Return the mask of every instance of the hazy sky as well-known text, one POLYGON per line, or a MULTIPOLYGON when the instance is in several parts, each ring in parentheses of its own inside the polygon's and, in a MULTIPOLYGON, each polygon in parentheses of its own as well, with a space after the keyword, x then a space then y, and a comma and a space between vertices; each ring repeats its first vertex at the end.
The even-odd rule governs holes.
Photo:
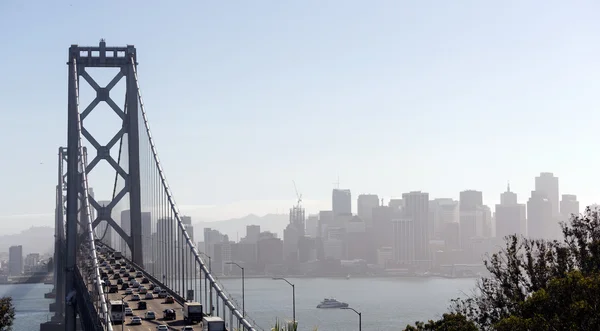
MULTIPOLYGON (((4 156, 0 165, 3 182, 0 192, 0 232, 11 232, 34 225, 53 224, 57 147, 66 143, 67 51, 70 44, 96 45, 101 37, 110 45, 134 44, 138 50, 140 81, 153 132, 169 183, 183 212, 210 219, 283 211, 295 200, 293 179, 313 212, 329 206, 333 183, 339 175, 341 187, 352 189, 354 198, 360 193, 377 193, 387 198, 412 190, 424 190, 434 197, 458 197, 459 190, 482 189, 486 204, 495 204, 509 179, 521 202, 526 201, 539 171, 550 171, 559 176, 561 193, 575 193, 583 204, 599 202, 600 160, 595 154, 598 140, 600 73, 600 4, 596 1, 360 1, 356 0, 262 1, 126 1, 82 2, 1 0, 0 6, 0 137, 4 156)), ((118 130, 114 116, 94 115, 95 134, 105 138, 118 130)), ((90 181, 100 199, 109 193, 98 175, 90 181)))

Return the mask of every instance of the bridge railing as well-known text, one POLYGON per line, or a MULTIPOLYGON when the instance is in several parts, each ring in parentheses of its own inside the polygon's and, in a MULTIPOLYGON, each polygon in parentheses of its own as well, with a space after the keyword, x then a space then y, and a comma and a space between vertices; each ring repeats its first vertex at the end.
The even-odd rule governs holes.
MULTIPOLYGON (((131 64, 133 68, 141 116, 151 151, 150 156, 153 160, 158 170, 158 174, 160 185, 159 190, 164 190, 164 194, 166 198, 168 213, 172 218, 176 220, 176 225, 179 232, 177 240, 187 246, 187 252, 184 252, 183 256, 191 254, 191 258, 195 264, 199 266, 205 277, 210 283, 210 287, 214 291, 217 306, 216 313, 219 314, 219 300, 221 301, 223 309, 223 319, 227 321, 227 316, 231 323, 234 318, 243 330, 256 331, 256 329, 238 308, 210 272, 205 262, 201 257, 196 247, 187 231, 166 179, 164 172, 162 168, 151 132, 140 89, 135 59, 131 58, 131 64), (229 317, 225 313, 225 306, 229 311, 229 317)), ((179 262, 184 262, 184 257, 179 262)), ((211 315, 213 310, 210 306, 211 315)), ((182 283, 186 283, 185 279, 182 283)))

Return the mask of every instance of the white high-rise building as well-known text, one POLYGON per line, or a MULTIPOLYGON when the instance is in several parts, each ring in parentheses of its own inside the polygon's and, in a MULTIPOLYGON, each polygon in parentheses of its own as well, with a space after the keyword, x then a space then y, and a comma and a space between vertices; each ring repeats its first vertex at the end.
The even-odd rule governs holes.
POLYGON ((552 203, 544 192, 532 191, 531 196, 527 203, 527 236, 533 239, 554 239, 559 225, 553 220, 552 213, 552 203))
POLYGON ((402 219, 396 219, 392 220, 393 236, 393 242, 392 253, 394 261, 400 264, 413 264, 415 261, 415 233, 414 222, 409 218, 404 218, 402 219))
POLYGON ((334 189, 332 192, 332 210, 335 217, 342 215, 351 215, 352 211, 351 210, 351 194, 350 190, 346 189, 334 189))
POLYGON ((432 200, 429 203, 429 225, 430 239, 441 239, 446 228, 446 223, 454 223, 459 221, 459 202, 449 198, 441 198, 432 200))
POLYGON ((306 235, 312 238, 316 238, 318 236, 318 232, 319 226, 318 227, 319 220, 319 216, 317 215, 309 215, 306 220, 306 226, 305 224, 306 230, 306 235))
POLYGON ((580 211, 579 201, 577 201, 576 195, 572 195, 564 194, 561 200, 560 205, 561 221, 569 221, 572 215, 579 215, 580 211))
POLYGON ((378 196, 374 194, 360 194, 357 200, 357 214, 365 223, 367 227, 371 227, 372 225, 373 216, 372 212, 374 208, 379 207, 379 201, 380 201, 378 196))
POLYGON ((517 199, 517 194, 510 191, 510 186, 508 186, 507 191, 501 194, 501 203, 495 206, 496 230, 496 238, 503 238, 506 236, 514 234, 521 235, 525 235, 526 212, 526 208, 524 204, 518 204, 517 199))
POLYGON ((404 208, 402 213, 403 217, 411 220, 413 224, 412 226, 414 230, 414 238, 415 260, 423 262, 427 261, 431 261, 430 247, 429 242, 429 229, 428 225, 429 215, 429 195, 430 194, 418 191, 412 191, 414 192, 405 193, 401 196, 404 202, 404 208))
POLYGON ((544 193, 546 197, 550 202, 552 206, 552 215, 556 221, 560 218, 559 207, 559 178, 554 176, 553 173, 546 172, 542 172, 539 176, 535 178, 535 191, 539 192, 544 193))

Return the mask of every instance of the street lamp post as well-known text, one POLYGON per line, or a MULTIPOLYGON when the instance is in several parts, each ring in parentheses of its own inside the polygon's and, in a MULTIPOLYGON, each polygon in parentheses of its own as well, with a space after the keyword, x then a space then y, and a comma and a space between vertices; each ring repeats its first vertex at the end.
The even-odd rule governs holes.
POLYGON ((124 306, 125 301, 124 299, 128 296, 126 295, 122 295, 121 303, 122 305, 122 317, 123 319, 121 324, 122 326, 122 331, 124 331, 125 317, 125 304, 124 306))
POLYGON ((345 307, 341 309, 351 310, 354 311, 357 315, 358 313, 359 321, 359 331, 361 331, 362 323, 362 316, 361 312, 359 312, 353 308, 349 307, 345 307))
MULTIPOLYGON (((211 317, 212 315, 213 309, 212 300, 213 296, 212 295, 212 283, 208 291, 207 290, 207 276, 205 273, 205 296, 209 291, 210 297, 209 310, 211 317)), ((209 259, 209 271, 212 275, 211 258, 211 257, 205 253, 203 252, 198 252, 209 259)), ((207 301, 205 297, 205 304, 207 303, 206 300, 207 301)))
POLYGON ((282 280, 289 284, 292 288, 293 300, 293 318, 294 326, 296 323, 296 318, 295 311, 296 313, 295 304, 295 285, 290 282, 286 279, 281 277, 275 277, 277 278, 273 278, 273 280, 282 280))
POLYGON ((226 264, 233 265, 235 265, 241 269, 242 283, 242 317, 246 318, 245 317, 245 283, 244 268, 237 263, 235 262, 226 262, 226 264))

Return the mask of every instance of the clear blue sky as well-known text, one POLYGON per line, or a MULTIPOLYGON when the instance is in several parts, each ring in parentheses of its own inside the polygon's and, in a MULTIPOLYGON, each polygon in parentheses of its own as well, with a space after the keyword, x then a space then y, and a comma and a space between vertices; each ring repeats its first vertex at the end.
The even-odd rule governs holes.
MULTIPOLYGON (((341 185, 354 193, 377 193, 388 198, 412 190, 429 191, 432 197, 458 197, 459 190, 482 189, 486 203, 495 204, 508 179, 523 203, 533 188, 533 178, 541 171, 551 171, 560 177, 561 193, 575 193, 584 204, 599 202, 600 160, 597 156, 600 78, 600 4, 596 1, 351 1, 102 1, 0 1, 0 131, 2 146, 0 205, 0 231, 10 232, 36 224, 52 225, 57 147, 66 143, 67 51, 70 44, 96 45, 101 37, 110 45, 134 44, 138 50, 140 82, 161 159, 178 203, 183 206, 212 205, 210 218, 281 210, 294 200, 293 180, 314 209, 329 205, 332 184, 339 174, 341 185), (15 217, 26 214, 43 214, 48 216, 15 217)), ((116 132, 114 119, 97 116, 97 135, 116 132)), ((100 195, 110 190, 91 183, 100 195)))

